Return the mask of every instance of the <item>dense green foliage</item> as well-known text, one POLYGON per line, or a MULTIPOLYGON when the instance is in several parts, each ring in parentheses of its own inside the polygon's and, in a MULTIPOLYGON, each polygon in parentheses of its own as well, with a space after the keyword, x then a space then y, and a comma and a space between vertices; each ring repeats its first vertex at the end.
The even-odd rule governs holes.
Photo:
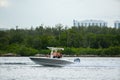
POLYGON ((43 54, 47 54, 51 51, 45 49, 47 46, 62 47, 66 48, 65 49, 63 52, 64 54, 71 55, 98 55, 102 56, 111 55, 109 56, 116 55, 120 55, 120 27, 119 29, 115 28, 105 27, 92 26, 86 27, 75 27, 67 28, 69 27, 62 28, 65 27, 60 24, 59 24, 54 27, 39 26, 34 29, 33 28, 29 29, 12 29, 5 31, 0 31, 0 54, 7 53, 13 53, 18 54, 22 56, 25 56, 34 55, 38 53, 43 54))
POLYGON ((115 56, 120 55, 120 47, 109 47, 111 48, 107 48, 101 49, 102 48, 97 49, 89 48, 65 48, 65 51, 64 49, 63 54, 72 55, 76 55, 77 56, 82 55, 82 56, 86 55, 90 56, 88 55, 99 56, 115 56), (71 53, 66 53, 69 52, 71 53))

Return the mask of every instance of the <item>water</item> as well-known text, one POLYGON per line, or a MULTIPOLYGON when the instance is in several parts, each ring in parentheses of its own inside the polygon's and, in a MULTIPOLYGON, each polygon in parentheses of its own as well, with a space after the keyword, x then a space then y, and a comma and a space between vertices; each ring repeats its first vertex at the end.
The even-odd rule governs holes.
MULTIPOLYGON (((76 63, 76 64, 63 67, 47 67, 36 64, 33 62, 27 57, 0 57, 0 80, 120 80, 120 58, 115 58, 97 57, 80 57, 81 61, 80 63, 76 63)), ((65 58, 71 60, 72 60, 75 58, 73 57, 69 58, 65 58)))

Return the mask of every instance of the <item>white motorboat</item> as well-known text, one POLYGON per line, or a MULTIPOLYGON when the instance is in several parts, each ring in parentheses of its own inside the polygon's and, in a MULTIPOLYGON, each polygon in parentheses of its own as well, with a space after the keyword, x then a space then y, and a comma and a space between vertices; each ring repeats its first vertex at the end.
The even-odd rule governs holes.
POLYGON ((72 64, 73 64, 75 63, 67 60, 65 60, 63 59, 58 56, 57 58, 54 54, 53 56, 53 53, 58 51, 59 50, 64 50, 64 48, 48 47, 47 48, 51 50, 51 52, 50 57, 42 58, 44 57, 30 57, 31 60, 38 64, 45 66, 64 66, 72 64))

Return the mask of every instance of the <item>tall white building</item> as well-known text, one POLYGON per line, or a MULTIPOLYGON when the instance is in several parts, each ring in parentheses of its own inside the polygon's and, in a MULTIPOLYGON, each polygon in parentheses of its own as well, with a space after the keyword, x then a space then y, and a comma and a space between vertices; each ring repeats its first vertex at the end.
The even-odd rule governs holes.
POLYGON ((116 28, 120 28, 120 21, 115 21, 114 24, 115 29, 116 28))
POLYGON ((86 27, 90 26, 94 26, 107 27, 107 22, 100 20, 85 20, 81 21, 73 20, 73 26, 80 26, 78 27, 82 26, 86 26, 86 27))

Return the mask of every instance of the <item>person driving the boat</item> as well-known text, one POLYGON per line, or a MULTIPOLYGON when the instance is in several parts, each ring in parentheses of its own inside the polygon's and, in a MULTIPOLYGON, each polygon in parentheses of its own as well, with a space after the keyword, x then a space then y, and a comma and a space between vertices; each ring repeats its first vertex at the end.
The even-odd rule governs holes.
POLYGON ((53 54, 53 58, 61 58, 62 56, 63 55, 59 52, 53 52, 52 56, 53 54))

